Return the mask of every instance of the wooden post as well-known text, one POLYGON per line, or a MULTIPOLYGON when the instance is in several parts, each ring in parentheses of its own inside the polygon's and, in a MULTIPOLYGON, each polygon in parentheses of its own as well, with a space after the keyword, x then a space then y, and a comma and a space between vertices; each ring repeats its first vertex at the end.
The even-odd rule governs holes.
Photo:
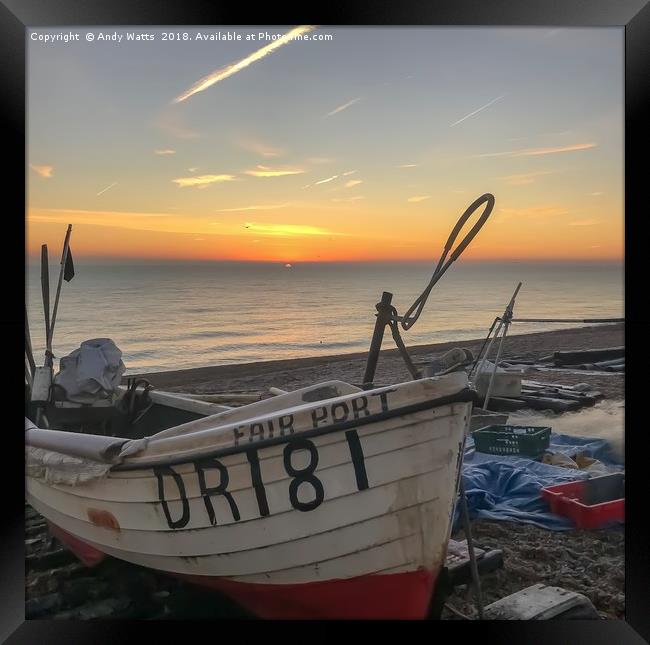
POLYGON ((393 294, 388 292, 383 292, 381 300, 376 306, 377 312, 377 316, 370 347, 367 362, 363 383, 365 385, 372 384, 375 374, 386 325, 387 325, 390 319, 391 309, 391 305, 393 294))

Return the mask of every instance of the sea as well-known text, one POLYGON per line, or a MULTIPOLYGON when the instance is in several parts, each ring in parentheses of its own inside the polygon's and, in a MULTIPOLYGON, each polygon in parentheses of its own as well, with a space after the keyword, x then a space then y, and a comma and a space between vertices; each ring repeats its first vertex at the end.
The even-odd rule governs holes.
MULTIPOLYGON (((85 264, 78 261, 72 281, 63 283, 53 338, 54 363, 77 348, 83 340, 110 337, 122 351, 127 374, 368 351, 375 320, 375 305, 385 290, 391 293, 399 315, 404 313, 427 285, 434 268, 433 263, 304 263, 298 264, 234 262, 171 263, 117 263, 85 264)), ((482 262, 460 260, 450 267, 433 289, 421 317, 410 330, 401 332, 407 346, 485 338, 495 317, 502 314, 518 283, 523 282, 514 307, 515 318, 612 318, 624 316, 623 263, 612 262, 482 262)), ((39 265, 28 264, 26 286, 27 312, 35 358, 42 365, 45 348, 45 326, 39 265)), ((512 323, 508 335, 583 326, 579 324, 512 323)), ((50 266, 50 310, 52 310, 60 265, 50 266)), ((383 348, 393 347, 393 340, 387 333, 383 348)))

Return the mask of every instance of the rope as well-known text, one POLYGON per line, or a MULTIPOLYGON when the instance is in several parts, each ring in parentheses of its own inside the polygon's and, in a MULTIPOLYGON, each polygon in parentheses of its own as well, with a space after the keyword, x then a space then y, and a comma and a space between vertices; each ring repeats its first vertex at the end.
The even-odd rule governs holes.
POLYGON ((445 244, 444 249, 428 285, 403 316, 394 318, 401 325, 404 330, 410 329, 418 319, 424 307, 432 289, 453 262, 461 255, 482 227, 493 210, 495 199, 492 194, 486 193, 473 202, 466 210, 457 222, 445 244), (486 206, 478 221, 454 250, 448 260, 444 262, 460 231, 472 214, 485 202, 486 206))
MULTIPOLYGON (((420 373, 416 368, 401 337, 397 321, 394 319, 388 322, 388 324, 391 330, 393 338, 410 374, 415 381, 422 377, 420 373)), ((393 316, 396 317, 397 313, 395 307, 391 307, 393 316)))
MULTIPOLYGON (((421 378, 421 374, 414 364, 400 334, 399 325, 405 330, 410 329, 418 319, 422 312, 432 289, 453 262, 460 256, 480 230, 493 210, 495 199, 492 194, 486 193, 477 199, 470 205, 459 219, 450 234, 446 242, 441 256, 428 285, 403 316, 399 316, 395 307, 390 307, 390 316, 386 324, 390 327, 393 338, 410 374, 414 380, 421 378), (484 203, 486 204, 482 214, 472 228, 453 251, 447 261, 447 257, 461 230, 472 214, 484 203)), ((380 305, 376 306, 381 315, 380 305)))

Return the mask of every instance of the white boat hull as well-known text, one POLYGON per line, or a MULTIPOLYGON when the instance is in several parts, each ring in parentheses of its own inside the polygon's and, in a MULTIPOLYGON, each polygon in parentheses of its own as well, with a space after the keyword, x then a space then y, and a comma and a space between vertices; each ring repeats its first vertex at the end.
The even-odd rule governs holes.
MULTIPOLYGON (((428 407, 426 389, 413 399, 414 383, 394 388, 393 400, 381 401, 383 415, 372 412, 342 429, 302 436, 300 430, 269 445, 269 438, 245 442, 238 451, 216 457, 205 456, 172 465, 145 465, 165 452, 151 444, 150 454, 123 461, 132 470, 110 470, 107 476, 78 486, 53 485, 29 476, 27 484, 28 502, 53 524, 98 551, 143 566, 187 577, 225 590, 246 604, 247 593, 237 595, 237 590, 254 591, 262 600, 247 605, 264 614, 264 590, 296 590, 292 597, 305 597, 305 590, 319 589, 319 583, 342 586, 343 581, 365 581, 376 590, 378 579, 395 581, 393 603, 379 602, 385 613, 394 607, 395 617, 420 617, 445 556, 457 484, 460 457, 471 414, 471 401, 458 400, 428 407), (412 574, 417 575, 417 600, 410 599, 412 611, 401 606, 398 595, 413 588, 412 574), (416 398, 421 409, 391 416, 389 408, 412 410, 416 398), (400 399, 400 393, 410 393, 411 399, 400 399)), ((330 600, 317 600, 326 606, 289 610, 289 617, 329 615, 330 600)), ((367 602, 360 598, 346 616, 368 616, 367 602)), ((352 400, 363 392, 327 402, 330 409, 343 400, 352 410, 352 400)), ((295 409, 296 419, 315 410, 315 403, 303 410, 295 409)), ((345 613, 337 603, 332 615, 345 613)), ((372 593, 372 606, 378 605, 372 593)))

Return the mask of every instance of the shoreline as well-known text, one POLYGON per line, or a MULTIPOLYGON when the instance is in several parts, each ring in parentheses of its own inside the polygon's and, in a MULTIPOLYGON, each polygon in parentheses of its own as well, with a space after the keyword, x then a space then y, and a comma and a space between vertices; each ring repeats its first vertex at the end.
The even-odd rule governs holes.
MULTIPOLYGON (((341 380, 358 385, 363 377, 367 355, 366 351, 351 353, 220 365, 154 372, 140 372, 122 376, 123 384, 130 378, 145 378, 155 387, 171 391, 204 393, 212 391, 247 392, 268 391, 269 386, 290 390, 326 380, 341 380)), ((504 341, 502 360, 514 357, 536 359, 557 350, 574 350, 624 345, 624 323, 606 324, 508 336, 504 341)), ((538 370, 531 367, 525 370, 525 378, 551 382, 575 383, 587 382, 602 390, 608 398, 623 398, 624 375, 620 374, 578 374, 555 370, 538 370)), ((375 378, 377 383, 391 383, 412 380, 392 339, 389 333, 385 336, 375 378)), ((485 338, 463 341, 452 341, 412 346, 409 351, 415 362, 421 365, 436 355, 457 347, 467 348, 477 356, 485 338)))

